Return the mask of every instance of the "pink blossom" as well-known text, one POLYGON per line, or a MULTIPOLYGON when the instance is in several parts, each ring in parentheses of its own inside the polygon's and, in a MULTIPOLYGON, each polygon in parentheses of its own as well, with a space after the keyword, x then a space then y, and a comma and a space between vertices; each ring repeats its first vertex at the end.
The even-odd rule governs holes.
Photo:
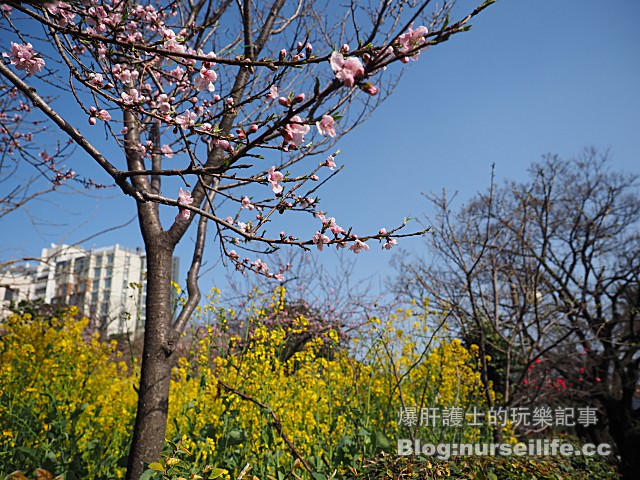
POLYGON ((98 73, 96 74, 92 74, 89 76, 90 80, 89 84, 99 87, 101 87, 103 83, 104 79, 102 74, 98 73))
POLYGON ((364 250, 367 251, 369 250, 369 246, 365 243, 358 239, 355 239, 354 243, 348 248, 357 254, 364 250))
POLYGON ((106 57, 108 50, 105 44, 99 42, 97 50, 98 56, 101 60, 104 60, 106 57))
POLYGON ((334 155, 330 155, 326 160, 323 165, 327 166, 330 170, 334 170, 336 166, 335 160, 335 156, 334 155))
POLYGON ((250 200, 247 196, 243 196, 241 200, 241 208, 244 209, 252 210, 255 208, 253 204, 252 205, 250 200))
MULTIPOLYGON (((188 206, 192 204, 194 200, 193 199, 190 192, 188 190, 184 190, 180 187, 178 195, 178 205, 188 206)), ((176 216, 176 220, 188 220, 191 214, 190 210, 181 208, 178 215, 176 216)))
POLYGON ((328 135, 331 137, 336 137, 335 125, 335 121, 332 116, 328 115, 323 115, 320 121, 316 122, 316 124, 318 131, 321 135, 328 135))
POLYGON ((121 92, 121 96, 122 100, 125 105, 131 105, 136 104, 144 100, 144 98, 137 89, 130 89, 128 93, 126 92, 121 92))
POLYGON ((177 81, 181 81, 184 77, 186 72, 181 66, 177 66, 172 70, 168 72, 169 76, 177 81))
POLYGON ((45 62, 39 55, 35 53, 31 44, 27 43, 22 45, 11 42, 11 52, 8 54, 3 52, 2 56, 10 59, 10 63, 16 66, 16 70, 25 70, 29 76, 40 72, 45 63, 45 62))
POLYGON ((361 85, 362 90, 366 93, 373 96, 377 95, 379 92, 379 88, 371 83, 369 82, 364 83, 366 84, 361 85))
POLYGON ((230 153, 233 153, 233 147, 229 141, 228 140, 220 139, 222 140, 217 140, 215 143, 219 148, 230 153))
POLYGON ((427 27, 421 26, 413 30, 410 26, 404 34, 400 35, 396 49, 399 54, 408 54, 412 56, 415 61, 421 52, 418 50, 412 53, 409 53, 426 45, 425 35, 427 35, 428 31, 427 27))
POLYGON ((386 250, 389 250, 398 243, 396 239, 392 238, 388 238, 385 244, 383 244, 382 248, 386 250))
POLYGON ((45 7, 52 15, 60 17, 60 26, 66 26, 72 22, 76 15, 71 9, 70 5, 64 2, 59 1, 54 3, 49 4, 45 4, 45 7))
POLYGON ((272 166, 268 171, 268 180, 269 184, 273 191, 276 195, 282 192, 283 186, 279 184, 283 180, 284 176, 281 172, 275 170, 275 166, 272 166))
POLYGON ((157 106, 159 111, 164 114, 168 114, 171 110, 171 106, 169 102, 170 99, 169 99, 168 95, 164 94, 160 94, 156 99, 157 106))
POLYGON ((102 109, 96 113, 96 117, 106 122, 106 121, 110 121, 112 117, 111 116, 108 111, 102 109))
POLYGON ((299 204, 302 208, 306 208, 311 206, 315 201, 315 199, 310 197, 305 198, 299 197, 298 200, 299 204))
POLYGON ((161 147, 161 151, 163 155, 164 155, 168 158, 172 158, 174 155, 174 153, 169 145, 165 144, 164 143, 161 147))
POLYGON ((266 94, 265 98, 268 100, 273 100, 277 98, 278 96, 278 90, 276 86, 275 85, 271 85, 269 92, 269 93, 266 94))
POLYGON ((337 236, 337 235, 346 233, 346 231, 335 222, 335 218, 331 217, 328 222, 328 227, 333 234, 337 236))
POLYGON ((257 273, 267 273, 269 269, 265 262, 264 262, 260 259, 258 259, 251 263, 252 268, 253 266, 257 273))
POLYGON ((217 79, 217 75, 214 70, 210 70, 203 66, 200 71, 199 75, 194 78, 194 85, 196 89, 200 92, 204 91, 205 89, 211 92, 215 91, 214 81, 215 83, 217 79))
POLYGON ((175 120, 176 124, 177 124, 183 127, 193 126, 197 117, 197 114, 187 109, 184 114, 176 116, 175 120))
POLYGON ((312 242, 316 245, 319 251, 322 251, 324 245, 329 243, 330 241, 329 237, 326 236, 322 234, 318 231, 319 232, 316 232, 312 238, 312 242))
POLYGON ((330 64, 334 72, 337 79, 342 81, 345 86, 350 87, 354 86, 356 80, 364 75, 365 71, 360 59, 353 57, 344 58, 342 54, 334 51, 331 55, 330 60, 330 64))
POLYGON ((117 79, 126 84, 133 81, 134 83, 138 79, 139 73, 135 70, 131 70, 125 67, 124 68, 121 64, 117 64, 112 68, 112 72, 117 79))
POLYGON ((296 115, 291 118, 291 123, 286 124, 284 135, 283 133, 284 140, 296 146, 300 146, 304 141, 304 136, 309 132, 310 128, 308 125, 302 123, 302 119, 297 115, 296 115))
POLYGON ((177 38, 173 38, 166 40, 164 43, 164 47, 168 52, 185 53, 186 49, 185 46, 180 44, 176 39, 177 38))

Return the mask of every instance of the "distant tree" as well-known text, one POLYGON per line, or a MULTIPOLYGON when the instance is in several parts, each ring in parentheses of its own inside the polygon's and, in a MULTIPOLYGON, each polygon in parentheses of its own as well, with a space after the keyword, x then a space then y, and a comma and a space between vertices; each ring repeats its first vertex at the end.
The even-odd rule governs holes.
POLYGON ((533 402, 595 403, 602 409, 609 431, 621 455, 625 478, 637 478, 640 471, 640 411, 633 409, 633 396, 639 382, 640 344, 639 288, 640 282, 640 202, 638 175, 611 171, 608 155, 589 148, 575 160, 565 161, 551 154, 531 168, 526 182, 511 182, 474 197, 459 209, 454 209, 445 195, 428 197, 437 212, 430 220, 434 230, 428 244, 433 263, 409 261, 403 263, 400 290, 415 298, 429 298, 431 307, 439 310, 468 342, 478 344, 483 354, 483 374, 485 381, 491 380, 505 405, 529 405, 533 402))
MULTIPOLYGON (((260 257, 284 245, 303 247, 334 245, 358 252, 369 249, 368 240, 377 240, 390 248, 402 234, 395 228, 359 237, 319 210, 316 192, 321 175, 331 176, 336 164, 335 142, 368 116, 395 84, 398 72, 393 66, 417 59, 422 51, 468 29, 468 21, 495 0, 487 0, 468 14, 454 20, 453 1, 438 2, 401 0, 373 2, 178 0, 136 3, 131 1, 85 0, 66 2, 24 2, 10 0, 1 5, 2 48, 4 61, 0 63, 1 88, 15 102, 28 104, 48 126, 58 130, 62 145, 73 143, 86 161, 95 162, 122 193, 134 199, 147 256, 147 288, 145 338, 138 408, 126 478, 138 479, 146 461, 157 459, 164 443, 170 375, 178 340, 200 298, 197 282, 210 223, 221 255, 238 269, 280 279, 284 272, 272 271, 260 257), (192 223, 197 223, 192 261, 187 278, 188 299, 174 322, 171 316, 170 274, 172 254, 192 223), (305 214, 319 223, 316 234, 304 240, 280 227, 275 219, 283 212, 305 214), (177 217, 161 215, 160 205, 170 206, 177 217), (250 252, 247 256, 236 251, 247 246, 250 252)), ((74 170, 67 171, 61 181, 77 177, 74 170)), ((43 158, 47 150, 32 153, 43 158)))
MULTIPOLYGON (((368 324, 372 306, 382 303, 383 294, 372 295, 371 285, 361 281, 355 282, 352 274, 355 263, 342 250, 336 253, 338 264, 333 271, 328 270, 317 257, 310 252, 299 251, 289 251, 287 255, 274 254, 274 261, 288 272, 287 277, 275 291, 285 299, 281 311, 270 313, 266 321, 269 326, 291 328, 298 318, 304 317, 307 325, 296 335, 288 339, 287 357, 299 350, 310 340, 325 336, 329 330, 335 331, 341 347, 345 346, 351 333, 368 324)), ((274 283, 262 276, 246 276, 240 277, 229 275, 228 281, 230 288, 224 298, 238 314, 230 328, 242 333, 250 323, 249 314, 254 303, 267 303, 268 298, 274 296, 274 283)), ((389 299, 384 299, 385 306, 389 299)), ((333 352, 327 351, 328 356, 333 352)))

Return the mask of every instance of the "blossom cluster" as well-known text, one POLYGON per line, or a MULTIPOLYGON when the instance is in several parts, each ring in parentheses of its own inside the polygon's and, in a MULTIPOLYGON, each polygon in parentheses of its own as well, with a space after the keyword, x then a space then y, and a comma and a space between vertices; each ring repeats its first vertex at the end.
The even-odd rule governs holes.
POLYGON ((10 53, 3 53, 2 56, 10 59, 10 63, 16 67, 16 69, 26 71, 28 75, 33 75, 41 71, 45 64, 45 60, 35 52, 31 43, 19 44, 11 41, 11 49, 10 53))

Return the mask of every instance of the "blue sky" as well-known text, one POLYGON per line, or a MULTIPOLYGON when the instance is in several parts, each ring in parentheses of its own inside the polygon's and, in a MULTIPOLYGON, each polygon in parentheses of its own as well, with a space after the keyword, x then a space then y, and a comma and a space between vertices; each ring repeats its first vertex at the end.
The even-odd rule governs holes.
MULTIPOLYGON (((500 0, 474 21, 472 30, 422 54, 418 62, 413 61, 392 97, 376 111, 370 120, 339 142, 343 153, 337 158, 347 167, 321 191, 322 206, 342 226, 353 226, 355 232, 372 233, 399 224, 405 216, 419 217, 429 209, 421 192, 456 191, 462 200, 488 187, 492 162, 496 164, 497 179, 524 179, 527 167, 547 152, 566 158, 578 154, 587 145, 610 151, 613 167, 640 174, 640 31, 636 23, 640 15, 640 2, 633 0, 500 0)), ((116 194, 98 199, 70 194, 54 195, 33 205, 30 210, 17 212, 1 220, 0 261, 21 256, 33 256, 51 242, 75 242, 98 231, 126 222, 134 213, 133 203, 116 194)), ((370 251, 358 255, 354 275, 356 279, 370 278, 379 283, 393 271, 390 262, 395 257, 373 243, 370 251)), ((97 247, 117 242, 131 248, 143 245, 135 221, 129 226, 85 242, 84 247, 97 247)), ((213 283, 223 286, 225 277, 222 267, 205 279, 205 290, 213 283)), ((190 255, 188 247, 191 231, 178 251, 185 272, 190 255)), ((423 248, 420 239, 403 241, 404 250, 419 253, 423 248)), ((337 261, 332 253, 323 252, 320 258, 332 267, 337 261)), ((210 265, 217 260, 217 246, 209 247, 210 265)))

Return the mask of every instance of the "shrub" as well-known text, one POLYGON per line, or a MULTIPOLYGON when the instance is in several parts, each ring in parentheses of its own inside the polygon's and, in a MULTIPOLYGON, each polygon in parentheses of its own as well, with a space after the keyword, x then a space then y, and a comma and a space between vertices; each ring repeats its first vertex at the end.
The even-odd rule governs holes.
POLYGON ((7 474, 13 470, 33 471, 39 466, 57 474, 67 473, 67 479, 123 477, 124 472, 123 464, 136 400, 134 388, 135 379, 115 352, 116 344, 101 342, 95 334, 86 341, 81 336, 89 321, 77 317, 77 308, 71 307, 57 316, 34 316, 30 313, 12 314, 0 325, 0 433, 0 474, 7 474))

